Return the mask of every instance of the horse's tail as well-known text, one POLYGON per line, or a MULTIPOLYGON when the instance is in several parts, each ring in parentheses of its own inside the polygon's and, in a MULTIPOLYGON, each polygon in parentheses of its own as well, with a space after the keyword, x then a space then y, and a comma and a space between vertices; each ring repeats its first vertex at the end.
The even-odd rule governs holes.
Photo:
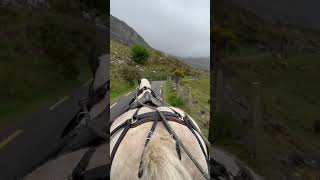
POLYGON ((190 175, 181 162, 177 156, 175 148, 171 148, 164 142, 162 142, 163 138, 152 139, 146 148, 143 157, 142 165, 143 170, 143 174, 141 178, 143 180, 160 180, 164 179, 169 180, 190 180, 192 179, 190 175))

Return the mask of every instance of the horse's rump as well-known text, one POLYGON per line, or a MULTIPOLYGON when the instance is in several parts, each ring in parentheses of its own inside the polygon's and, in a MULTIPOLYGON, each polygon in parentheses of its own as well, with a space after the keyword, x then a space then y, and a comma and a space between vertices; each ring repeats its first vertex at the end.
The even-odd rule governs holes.
MULTIPOLYGON (((161 178, 170 179, 168 178, 175 179, 183 177, 183 179, 188 179, 189 176, 192 179, 203 179, 203 177, 188 156, 182 150, 181 155, 181 162, 178 156, 175 147, 175 143, 161 121, 159 122, 149 144, 146 148, 144 153, 143 153, 145 141, 148 135, 152 122, 148 122, 140 125, 138 127, 132 128, 128 131, 125 137, 122 141, 118 149, 114 158, 114 161, 111 167, 111 179, 138 179, 138 171, 142 153, 143 155, 143 167, 144 169, 142 178, 147 179, 157 179, 161 178), (161 175, 166 174, 164 177, 161 175)), ((196 139, 190 130, 184 125, 174 122, 169 122, 172 127, 186 146, 189 148, 193 155, 200 163, 204 169, 208 169, 205 158, 196 139)), ((131 110, 118 117, 110 129, 112 130, 127 119, 131 118, 135 110, 131 110)), ((110 149, 112 150, 121 132, 121 130, 111 138, 110 145, 110 149)), ((150 108, 142 107, 139 112, 139 114, 143 114, 152 111, 150 108)), ((159 110, 164 111, 173 112, 169 107, 158 107, 159 110)))

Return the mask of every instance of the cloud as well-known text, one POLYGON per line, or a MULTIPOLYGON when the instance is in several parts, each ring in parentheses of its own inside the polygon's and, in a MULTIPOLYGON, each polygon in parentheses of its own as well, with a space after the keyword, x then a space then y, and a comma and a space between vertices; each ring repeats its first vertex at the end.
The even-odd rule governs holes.
POLYGON ((159 1, 151 0, 111 0, 111 14, 126 22, 130 26, 136 30, 145 40, 148 43, 154 48, 173 55, 189 57, 209 56, 210 52, 210 0, 157 0, 159 1))

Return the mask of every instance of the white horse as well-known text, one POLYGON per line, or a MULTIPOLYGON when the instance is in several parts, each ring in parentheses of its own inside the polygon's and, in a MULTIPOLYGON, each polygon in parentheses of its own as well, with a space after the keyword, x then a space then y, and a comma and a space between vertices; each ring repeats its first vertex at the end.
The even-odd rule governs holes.
MULTIPOLYGON (((169 180, 198 180, 205 179, 204 175, 200 171, 184 150, 179 145, 177 149, 176 141, 167 129, 163 121, 159 121, 156 126, 154 132, 149 136, 153 121, 149 121, 130 128, 120 142, 119 146, 114 150, 119 139, 124 129, 123 127, 112 135, 110 139, 110 152, 115 151, 111 166, 110 179, 113 180, 160 180, 164 179, 169 180), (150 141, 145 147, 147 136, 150 141), (177 152, 180 148, 180 154, 177 152)), ((187 148, 194 159, 206 173, 209 173, 207 161, 208 154, 205 143, 198 132, 201 132, 198 126, 188 115, 178 108, 162 106, 155 108, 164 113, 179 114, 182 118, 178 118, 182 121, 183 118, 187 117, 193 122, 194 133, 185 125, 176 121, 167 121, 175 133, 187 148)), ((143 106, 139 108, 134 108, 124 113, 114 120, 110 128, 111 132, 128 120, 133 119, 135 123, 140 120, 131 118, 137 113, 135 117, 157 112, 149 107, 143 106)), ((135 102, 142 99, 152 92, 150 82, 146 79, 142 79, 140 85, 139 90, 140 94, 136 98, 135 102)))

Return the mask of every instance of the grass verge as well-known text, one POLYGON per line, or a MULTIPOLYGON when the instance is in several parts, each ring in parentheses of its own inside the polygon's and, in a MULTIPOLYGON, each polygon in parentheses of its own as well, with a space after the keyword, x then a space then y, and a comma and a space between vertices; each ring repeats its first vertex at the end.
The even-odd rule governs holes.
POLYGON ((164 99, 167 103, 171 105, 179 108, 186 112, 195 120, 206 137, 208 137, 209 130, 210 108, 209 100, 210 98, 210 85, 209 78, 202 78, 198 80, 183 80, 181 83, 181 89, 191 95, 190 99, 179 97, 176 91, 173 87, 172 83, 167 81, 164 86, 164 99))
POLYGON ((116 79, 118 80, 112 80, 110 83, 110 104, 112 104, 118 101, 119 97, 120 97, 128 93, 133 90, 136 86, 137 85, 132 85, 127 82, 127 81, 120 79, 116 79))

